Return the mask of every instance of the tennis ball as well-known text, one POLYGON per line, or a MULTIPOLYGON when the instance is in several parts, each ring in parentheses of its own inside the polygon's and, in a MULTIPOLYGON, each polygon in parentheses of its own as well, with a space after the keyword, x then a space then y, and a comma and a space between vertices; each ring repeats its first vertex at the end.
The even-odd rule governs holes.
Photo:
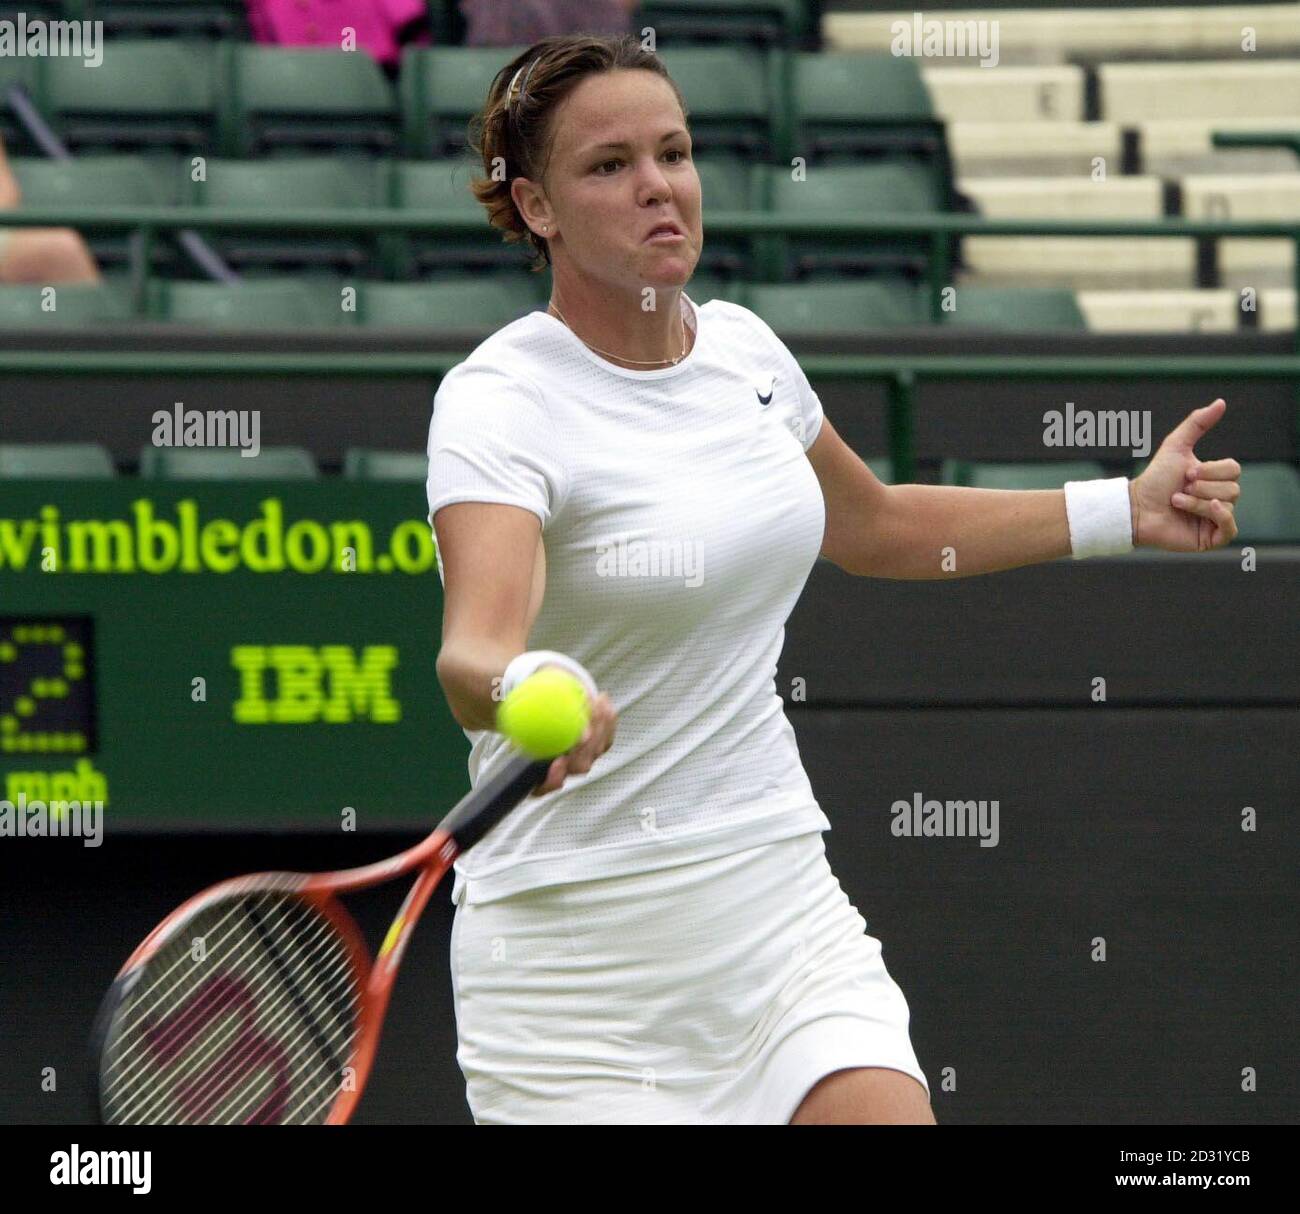
POLYGON ((578 743, 588 723, 590 714, 586 689, 574 675, 557 667, 548 667, 538 671, 524 680, 504 698, 497 710, 497 729, 533 758, 548 759, 565 753, 578 743))

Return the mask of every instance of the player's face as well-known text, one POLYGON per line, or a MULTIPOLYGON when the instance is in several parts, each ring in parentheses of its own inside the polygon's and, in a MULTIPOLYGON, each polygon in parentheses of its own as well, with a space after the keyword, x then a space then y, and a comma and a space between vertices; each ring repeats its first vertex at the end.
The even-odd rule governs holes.
POLYGON ((702 247, 701 188, 682 111, 669 82, 645 70, 619 70, 584 79, 554 116, 554 142, 544 184, 559 237, 550 243, 553 262, 566 257, 577 271, 612 284, 683 286, 694 271, 702 247), (651 228, 663 221, 677 224, 683 238, 646 240, 651 228))

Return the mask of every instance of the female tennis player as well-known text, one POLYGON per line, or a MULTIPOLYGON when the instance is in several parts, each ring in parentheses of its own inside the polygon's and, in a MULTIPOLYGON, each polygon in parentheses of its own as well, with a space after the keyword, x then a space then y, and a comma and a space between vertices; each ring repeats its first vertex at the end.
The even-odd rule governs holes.
POLYGON ((830 825, 814 797, 774 680, 785 623, 819 554, 854 575, 937 579, 943 547, 956 548, 963 576, 1150 545, 1183 552, 1219 547, 1232 539, 1240 468, 1233 459, 1199 463, 1192 446, 1224 413, 1222 400, 1195 411, 1165 440, 1141 478, 1075 482, 1061 492, 881 484, 836 433, 793 355, 754 312, 718 299, 697 307, 684 292, 702 250, 701 193, 683 99, 660 59, 631 38, 557 37, 537 42, 500 72, 472 129, 486 175, 472 187, 507 240, 527 240, 554 275, 550 305, 501 328, 441 381, 429 433, 428 499, 446 597, 438 676, 455 717, 471 738, 470 775, 475 785, 506 758, 506 741, 492 729, 500 696, 548 662, 578 673, 591 693, 593 720, 577 747, 553 763, 544 785, 455 864, 452 969, 461 1066, 476 1123, 933 1123, 927 1081, 909 1040, 909 1009, 865 923, 829 868, 821 835, 830 825))

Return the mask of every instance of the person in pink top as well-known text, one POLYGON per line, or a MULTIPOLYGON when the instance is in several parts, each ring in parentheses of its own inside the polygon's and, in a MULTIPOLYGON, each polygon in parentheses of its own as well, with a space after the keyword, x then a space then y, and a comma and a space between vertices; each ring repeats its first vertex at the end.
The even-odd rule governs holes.
MULTIPOLYGON (((295 46, 340 48, 346 28, 355 31, 355 46, 365 50, 390 72, 396 69, 403 45, 430 43, 426 0, 246 0, 251 32, 258 42, 295 46)), ((620 35, 633 32, 633 16, 641 0, 458 0, 459 13, 465 25, 464 42, 468 47, 527 45, 549 35, 568 34, 620 35)))
POLYGON ((246 0, 250 27, 256 41, 283 45, 339 49, 344 47, 344 30, 355 30, 355 46, 365 51, 387 68, 396 68, 404 43, 429 43, 426 0, 246 0))

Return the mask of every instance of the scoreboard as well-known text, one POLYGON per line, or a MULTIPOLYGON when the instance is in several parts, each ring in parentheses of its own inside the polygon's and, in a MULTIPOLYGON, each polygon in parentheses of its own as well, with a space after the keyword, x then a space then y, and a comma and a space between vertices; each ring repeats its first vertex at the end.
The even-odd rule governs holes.
POLYGON ((96 751, 95 704, 92 676, 94 665, 93 620, 87 617, 0 617, 0 755, 33 754, 87 754, 96 751))
POLYGON ((435 675, 442 595, 421 485, 341 481, 165 482, 121 480, 0 482, 0 798, 103 800, 105 828, 336 828, 348 810, 359 827, 428 826, 436 812, 466 792, 468 741, 449 713, 435 675))

